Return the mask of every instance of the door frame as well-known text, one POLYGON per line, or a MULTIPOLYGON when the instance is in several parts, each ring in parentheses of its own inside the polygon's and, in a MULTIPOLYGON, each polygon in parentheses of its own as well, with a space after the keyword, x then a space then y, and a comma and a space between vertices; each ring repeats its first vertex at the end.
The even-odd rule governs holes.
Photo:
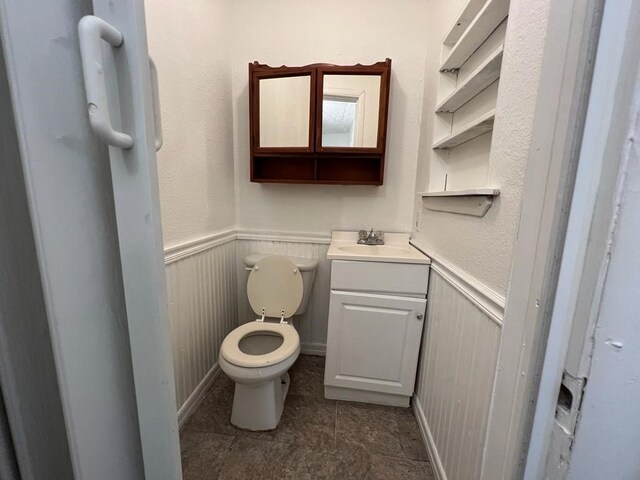
MULTIPOLYGON (((523 188, 522 204, 509 284, 504 321, 484 447, 481 478, 488 480, 520 478, 523 474, 542 362, 544 357, 559 271, 559 259, 562 253, 582 139, 595 55, 604 0, 585 2, 578 0, 550 1, 541 75, 532 130, 532 139, 523 188)), ((511 8, 517 8, 517 2, 512 2, 511 8)))
MULTIPOLYGON (((607 396, 626 382, 629 369, 610 370, 606 379, 589 377, 593 362, 597 363, 608 355, 619 355, 611 344, 594 357, 597 323, 599 331, 605 331, 616 320, 601 317, 603 297, 607 283, 610 263, 620 219, 625 180, 635 155, 629 141, 638 130, 636 120, 640 111, 637 85, 640 62, 640 5, 632 0, 605 3, 583 140, 557 288, 558 292, 552 314, 547 347, 542 369, 524 478, 534 480, 540 478, 561 479, 570 471, 574 440, 579 439, 583 387, 602 393, 597 406, 605 405, 607 396), (572 421, 569 425, 555 421, 560 384, 571 384, 574 378, 578 380, 578 391, 572 391, 572 403, 569 411, 572 421), (562 381, 568 375, 570 382, 562 381)), ((593 466, 580 465, 581 469, 591 472, 595 478, 617 477, 621 474, 602 462, 595 462, 603 471, 596 472, 593 466)), ((588 448, 592 453, 586 457, 599 458, 601 443, 590 441, 588 448)), ((623 347, 628 359, 638 348, 631 343, 623 347)), ((623 424, 629 416, 625 408, 618 408, 621 418, 616 424, 623 424)), ((624 401, 637 403, 640 399, 626 396, 624 401)), ((614 418, 607 418, 606 425, 616 425, 614 418)), ((619 314, 624 318, 624 305, 619 314)), ((618 446, 625 441, 618 438, 618 446)))

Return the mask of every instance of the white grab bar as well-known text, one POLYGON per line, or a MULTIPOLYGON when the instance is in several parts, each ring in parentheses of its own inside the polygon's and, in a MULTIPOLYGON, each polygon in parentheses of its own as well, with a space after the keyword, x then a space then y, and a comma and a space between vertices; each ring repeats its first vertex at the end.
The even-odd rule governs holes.
POLYGON ((154 125, 155 135, 155 150, 159 151, 162 146, 163 142, 162 129, 159 94, 158 75, 155 63, 151 57, 149 56, 151 84, 151 89, 153 104, 154 125))
POLYGON ((128 134, 115 130, 111 124, 108 105, 107 90, 104 75, 104 67, 101 49, 101 40, 105 41, 115 48, 123 44, 123 35, 114 27, 100 18, 89 15, 82 18, 78 25, 79 40, 88 111, 91 127, 96 135, 107 144, 129 150, 133 145, 133 138, 128 134))

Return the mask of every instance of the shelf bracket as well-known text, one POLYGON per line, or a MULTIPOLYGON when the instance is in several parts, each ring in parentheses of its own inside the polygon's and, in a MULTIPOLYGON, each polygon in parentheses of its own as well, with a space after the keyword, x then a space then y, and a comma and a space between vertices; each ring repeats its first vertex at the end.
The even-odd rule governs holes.
POLYGON ((480 217, 484 216, 491 206, 495 197, 499 195, 499 189, 488 189, 484 188, 461 191, 426 192, 419 194, 422 196, 424 207, 430 210, 480 217))

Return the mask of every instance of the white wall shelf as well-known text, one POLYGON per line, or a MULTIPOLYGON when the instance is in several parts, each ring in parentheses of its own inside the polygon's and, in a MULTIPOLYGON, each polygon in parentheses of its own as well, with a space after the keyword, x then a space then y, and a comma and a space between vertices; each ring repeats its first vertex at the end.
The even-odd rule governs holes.
POLYGON ((442 59, 437 96, 438 102, 434 109, 433 153, 430 157, 428 191, 419 194, 426 209, 481 217, 485 215, 494 200, 501 193, 496 188, 466 188, 492 184, 491 153, 492 137, 490 133, 494 128, 498 91, 498 83, 503 65, 504 51, 510 0, 468 0, 442 41, 442 59))
POLYGON ((483 217, 492 205, 494 198, 499 195, 499 189, 493 188, 477 188, 455 191, 425 192, 418 194, 422 197, 425 208, 436 211, 446 212, 479 217, 483 217))
POLYGON ((440 140, 433 145, 433 149, 448 149, 453 148, 459 145, 479 136, 492 130, 495 116, 495 108, 464 126, 456 132, 449 135, 440 140))
POLYGON ((436 108, 436 113, 452 113, 465 104, 479 93, 485 89, 500 77, 503 53, 503 45, 491 53, 488 58, 471 73, 468 78, 440 103, 436 108))
POLYGON ((474 189, 454 190, 448 191, 444 191, 424 192, 418 194, 423 197, 448 197, 471 196, 499 196, 500 190, 496 188, 472 188, 474 189))
MULTIPOLYGON (((509 4, 509 0, 488 0, 451 49, 440 67, 440 71, 454 71, 460 68, 508 15, 509 4)), ((455 38, 456 34, 450 32, 446 39, 455 38)))
POLYGON ((485 4, 486 0, 469 0, 442 42, 446 46, 453 46, 459 39, 485 4))

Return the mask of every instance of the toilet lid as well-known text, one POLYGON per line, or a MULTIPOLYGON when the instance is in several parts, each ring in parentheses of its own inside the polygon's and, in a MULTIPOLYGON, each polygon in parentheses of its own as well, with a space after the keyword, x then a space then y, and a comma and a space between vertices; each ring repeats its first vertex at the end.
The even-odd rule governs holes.
POLYGON ((247 293, 250 305, 256 314, 260 315, 264 314, 268 317, 281 317, 284 309, 284 317, 289 318, 296 312, 302 300, 303 294, 303 283, 300 271, 292 261, 285 257, 274 255, 261 260, 252 268, 247 284, 247 293))

